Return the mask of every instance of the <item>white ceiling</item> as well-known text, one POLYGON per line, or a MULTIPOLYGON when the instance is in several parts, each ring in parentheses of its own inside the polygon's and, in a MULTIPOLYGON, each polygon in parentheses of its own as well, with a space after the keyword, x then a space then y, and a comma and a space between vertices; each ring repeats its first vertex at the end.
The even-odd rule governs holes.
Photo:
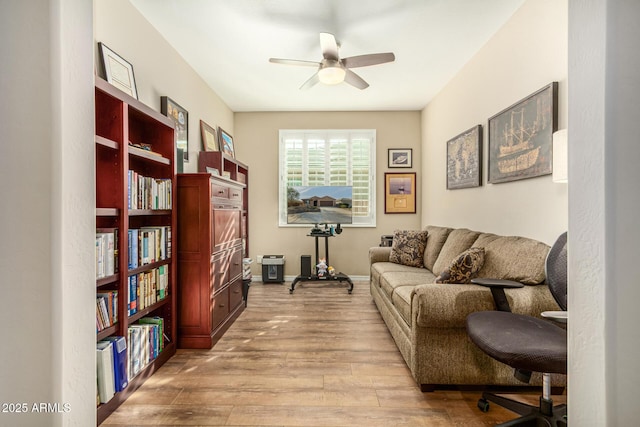
POLYGON ((372 110, 421 110, 514 13, 525 0, 130 0, 133 4, 182 56, 233 111, 325 111, 372 110), (298 89, 314 72, 314 68, 269 63, 269 57, 318 61, 322 58, 319 42, 319 32, 333 32, 341 46, 340 57, 382 52, 394 52, 395 62, 353 70, 370 84, 369 88, 360 90, 344 83, 334 86, 317 85, 308 90, 298 89))

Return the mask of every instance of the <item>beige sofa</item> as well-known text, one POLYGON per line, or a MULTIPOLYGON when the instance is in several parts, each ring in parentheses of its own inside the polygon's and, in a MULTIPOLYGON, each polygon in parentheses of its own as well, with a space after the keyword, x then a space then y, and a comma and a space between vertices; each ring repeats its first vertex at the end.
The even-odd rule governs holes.
MULTIPOLYGON (((463 229, 427 226, 428 237, 421 267, 413 267, 388 261, 391 247, 374 247, 369 250, 370 268, 370 292, 387 326, 415 379, 424 392, 453 385, 496 385, 507 386, 527 385, 514 378, 513 369, 488 357, 469 340, 466 333, 465 322, 467 315, 475 311, 496 309, 490 289, 474 284, 440 284, 434 283, 437 274, 445 270, 460 253, 472 247, 484 247, 484 263, 476 277, 516 280, 529 285, 522 288, 505 290, 512 311, 538 317, 542 311, 559 309, 544 281, 545 261, 550 246, 528 238, 500 236, 463 229)), ((564 376, 553 376, 552 383, 554 387, 562 387, 566 384, 564 376)), ((541 385, 541 375, 534 373, 530 385, 541 385)))

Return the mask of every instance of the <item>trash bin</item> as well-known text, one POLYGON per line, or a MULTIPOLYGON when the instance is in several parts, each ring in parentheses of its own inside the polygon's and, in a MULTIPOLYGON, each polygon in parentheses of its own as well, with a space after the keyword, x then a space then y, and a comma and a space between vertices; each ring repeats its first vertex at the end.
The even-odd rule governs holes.
POLYGON ((284 283, 284 267, 285 259, 283 255, 264 255, 262 261, 262 279, 263 283, 284 283))

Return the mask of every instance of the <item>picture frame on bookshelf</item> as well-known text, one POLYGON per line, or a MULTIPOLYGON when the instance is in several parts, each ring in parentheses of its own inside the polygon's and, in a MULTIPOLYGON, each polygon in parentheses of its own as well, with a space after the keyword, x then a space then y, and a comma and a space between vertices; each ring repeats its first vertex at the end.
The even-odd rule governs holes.
POLYGON ((220 150, 235 159, 235 152, 233 138, 229 133, 225 131, 220 127, 218 127, 218 134, 220 150))
POLYGON ((459 189, 477 187, 482 186, 482 125, 476 125, 447 141, 447 190, 459 189))
POLYGON ((114 86, 137 100, 138 98, 136 83, 132 64, 119 55, 103 43, 98 43, 100 58, 105 80, 114 86))
POLYGON ((412 149, 404 149, 388 149, 388 168, 412 168, 412 149))
POLYGON ((206 123, 202 120, 200 120, 201 135, 202 141, 203 151, 220 151, 219 148, 218 141, 216 137, 216 133, 215 129, 206 123))
POLYGON ((161 96, 161 113, 173 120, 175 127, 175 140, 176 148, 183 150, 183 162, 189 162, 188 139, 188 111, 173 100, 167 96, 161 96))

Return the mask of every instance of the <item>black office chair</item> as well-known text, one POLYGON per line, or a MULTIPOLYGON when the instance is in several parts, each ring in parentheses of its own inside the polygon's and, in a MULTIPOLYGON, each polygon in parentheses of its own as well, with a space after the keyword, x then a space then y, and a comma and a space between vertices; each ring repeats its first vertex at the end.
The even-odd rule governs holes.
MULTIPOLYGON (((484 392, 477 406, 485 412, 489 409, 489 400, 523 416, 499 425, 503 427, 522 426, 548 426, 567 427, 566 405, 552 406, 550 377, 552 373, 567 374, 567 337, 566 330, 550 321, 504 311, 504 297, 501 301, 495 300, 499 311, 485 311, 472 313, 467 317, 466 324, 469 337, 479 348, 493 358, 514 368, 516 378, 527 382, 532 371, 543 373, 543 391, 539 406, 532 406, 491 393, 484 392)), ((550 290, 556 301, 563 311, 542 313, 542 316, 563 323, 567 322, 567 233, 565 232, 556 241, 548 254, 546 261, 546 280, 550 290)), ((503 292, 504 287, 520 287, 517 283, 511 286, 505 281, 479 280, 479 284, 491 287, 496 298, 496 291, 503 292)))

